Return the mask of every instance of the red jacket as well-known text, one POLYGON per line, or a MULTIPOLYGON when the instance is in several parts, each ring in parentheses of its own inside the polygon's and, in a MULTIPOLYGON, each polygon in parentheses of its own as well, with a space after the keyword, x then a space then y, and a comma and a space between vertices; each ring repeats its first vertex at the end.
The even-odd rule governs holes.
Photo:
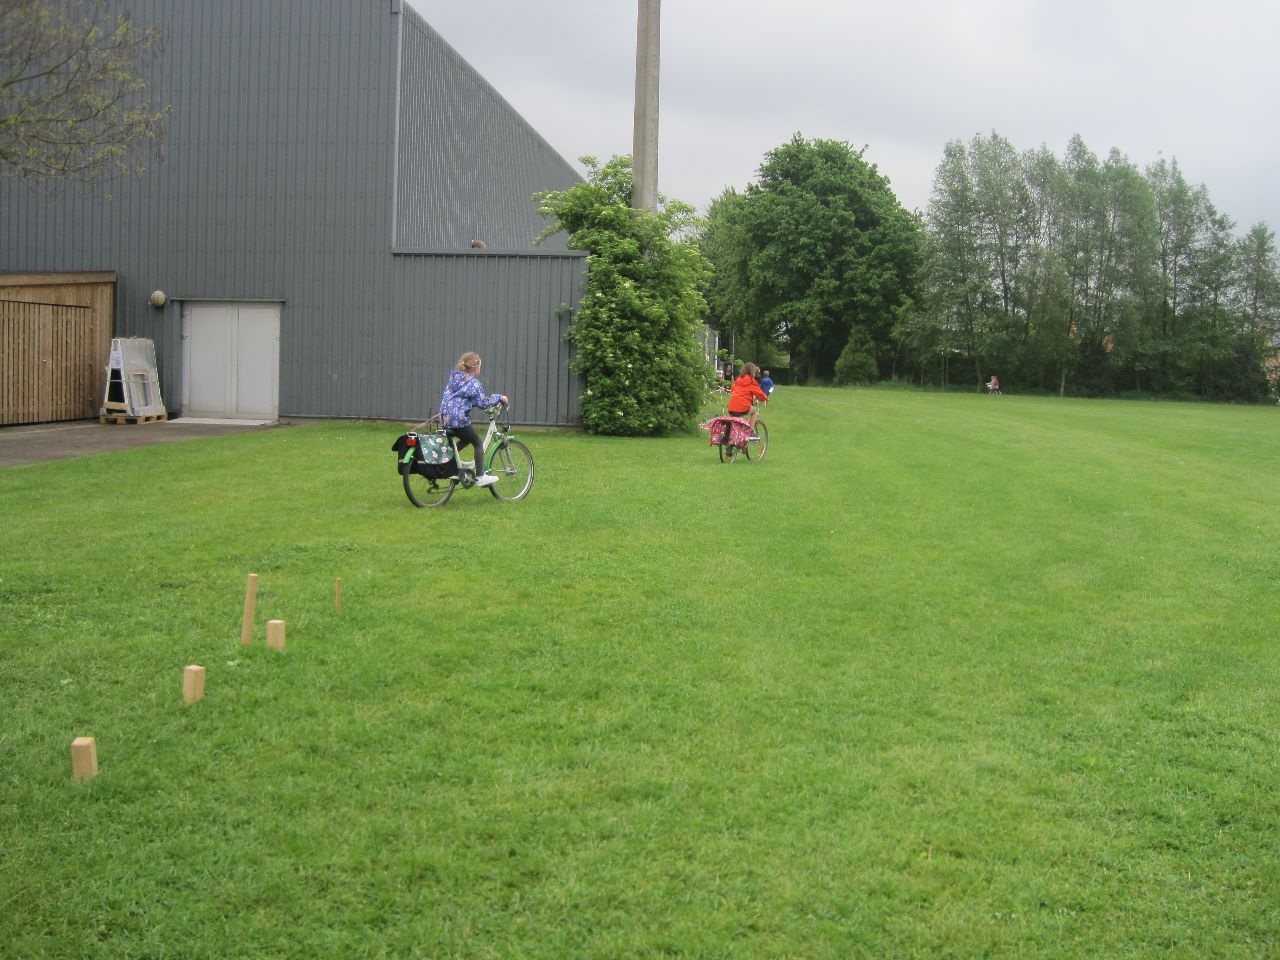
POLYGON ((734 415, 741 415, 749 412, 752 399, 767 402, 768 397, 751 375, 743 373, 734 381, 730 398, 727 407, 729 414, 734 415))

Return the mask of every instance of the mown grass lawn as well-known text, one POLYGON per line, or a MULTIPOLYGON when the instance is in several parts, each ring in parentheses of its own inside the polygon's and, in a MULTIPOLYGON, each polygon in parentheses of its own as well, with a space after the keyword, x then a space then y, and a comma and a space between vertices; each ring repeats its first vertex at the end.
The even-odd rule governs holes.
POLYGON ((766 413, 773 443, 764 464, 720 465, 701 436, 639 441, 523 430, 538 462, 530 498, 503 505, 481 491, 461 492, 442 510, 414 510, 391 463, 395 424, 323 423, 0 471, 0 956, 17 958, 440 957, 1274 957, 1280 954, 1280 696, 1276 588, 1280 575, 1280 420, 1275 409, 782 388, 766 413), (86 784, 71 780, 69 743, 95 736, 101 775, 86 784), (257 643, 238 643, 247 573, 258 572, 257 643), (182 669, 192 662, 208 668, 206 699, 182 703, 182 669), (264 622, 287 621, 285 653, 264 648, 264 622))

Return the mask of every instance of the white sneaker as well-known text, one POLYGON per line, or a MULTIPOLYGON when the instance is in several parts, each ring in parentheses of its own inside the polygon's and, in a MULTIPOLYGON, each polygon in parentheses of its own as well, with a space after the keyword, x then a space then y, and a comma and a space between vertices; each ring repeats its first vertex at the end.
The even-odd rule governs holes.
POLYGON ((499 478, 494 475, 485 473, 477 477, 475 481, 475 486, 480 487, 487 487, 499 481, 499 478))

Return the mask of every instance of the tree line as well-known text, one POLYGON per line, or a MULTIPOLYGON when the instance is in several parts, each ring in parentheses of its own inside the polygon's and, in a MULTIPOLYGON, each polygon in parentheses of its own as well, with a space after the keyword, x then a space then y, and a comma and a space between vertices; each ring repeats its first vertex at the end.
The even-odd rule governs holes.
POLYGON ((1273 231, 1261 222, 1239 237, 1233 222, 1214 207, 1204 186, 1189 184, 1175 160, 1159 159, 1141 171, 1117 149, 1101 161, 1077 135, 1060 158, 1045 147, 1020 152, 1004 137, 994 134, 946 144, 924 215, 905 212, 880 173, 844 142, 795 138, 767 155, 757 180, 741 192, 729 188, 712 204, 699 242, 715 273, 707 292, 713 325, 757 354, 773 343, 785 351, 800 378, 854 382, 899 378, 923 384, 979 386, 993 372, 1009 387, 1063 394, 1196 396, 1218 400, 1257 401, 1268 396, 1268 367, 1275 376, 1275 339, 1280 329, 1280 269, 1273 231))

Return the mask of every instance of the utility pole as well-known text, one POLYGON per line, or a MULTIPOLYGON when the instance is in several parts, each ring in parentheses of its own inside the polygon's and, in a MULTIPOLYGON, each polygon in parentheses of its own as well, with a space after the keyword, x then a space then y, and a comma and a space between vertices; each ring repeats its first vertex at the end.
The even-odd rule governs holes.
POLYGON ((634 123, 633 152, 633 209, 657 210, 657 199, 660 33, 660 0, 638 0, 638 15, 634 123))

